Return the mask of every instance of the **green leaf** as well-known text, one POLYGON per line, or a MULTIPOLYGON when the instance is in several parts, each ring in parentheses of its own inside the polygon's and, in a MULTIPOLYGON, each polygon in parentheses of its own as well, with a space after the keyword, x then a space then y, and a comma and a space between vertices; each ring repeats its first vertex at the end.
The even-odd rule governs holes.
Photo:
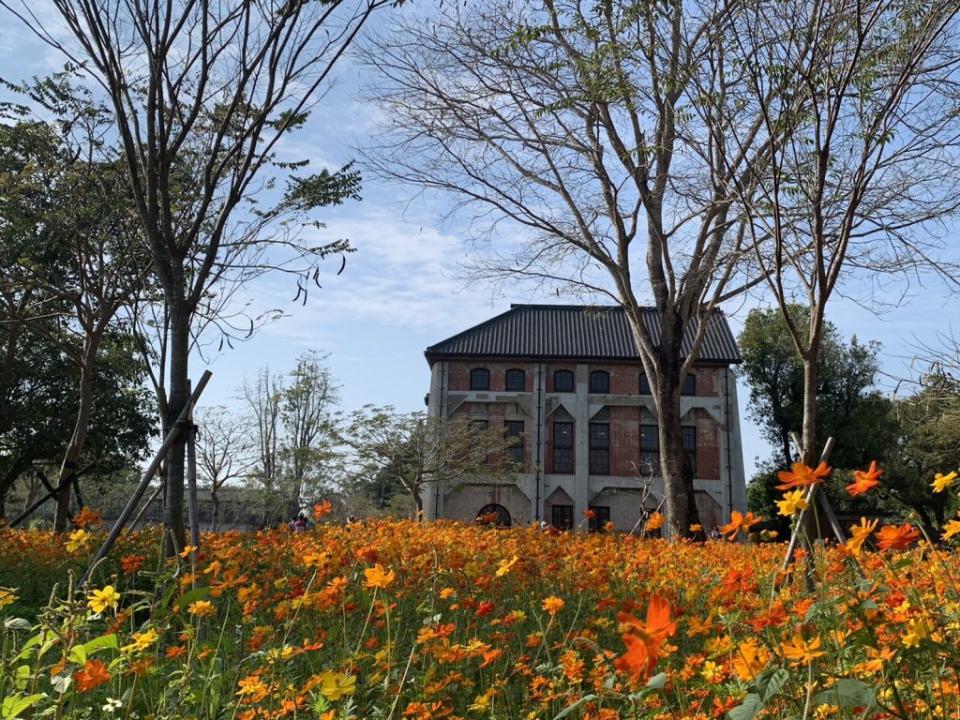
POLYGON ((752 720, 763 706, 760 696, 753 693, 746 695, 742 704, 728 711, 728 716, 729 720, 752 720))
POLYGON ((175 606, 178 611, 181 611, 193 602, 203 599, 207 599, 210 595, 210 591, 209 587, 197 587, 185 593, 178 598, 175 603, 175 606))
POLYGON ((765 670, 757 677, 756 686, 760 694, 763 704, 768 703, 782 688, 789 679, 790 674, 786 669, 773 667, 765 670))
POLYGON ((565 717, 584 704, 597 698, 597 695, 593 694, 588 694, 567 707, 555 716, 553 720, 560 720, 565 717))
POLYGON ((841 678, 834 687, 819 693, 814 697, 814 704, 832 704, 848 708, 873 708, 876 704, 875 691, 860 680, 849 678, 841 678))
POLYGON ((81 646, 87 655, 92 655, 101 650, 108 649, 119 649, 119 643, 116 634, 108 634, 97 637, 81 646))
POLYGON ((35 704, 40 700, 46 697, 44 693, 39 693, 25 696, 20 693, 15 694, 4 698, 0 707, 0 717, 3 720, 15 720, 20 717, 20 714, 35 704))

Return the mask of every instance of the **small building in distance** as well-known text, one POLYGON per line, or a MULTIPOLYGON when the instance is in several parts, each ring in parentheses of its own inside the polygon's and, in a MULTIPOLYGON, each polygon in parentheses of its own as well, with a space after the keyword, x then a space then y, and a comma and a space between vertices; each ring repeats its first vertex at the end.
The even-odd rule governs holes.
MULTIPOLYGON (((424 516, 472 521, 479 516, 495 513, 501 523, 519 525, 541 520, 560 529, 579 526, 590 508, 595 528, 611 520, 617 530, 630 531, 662 498, 656 411, 624 310, 618 307, 523 304, 429 347, 425 354, 432 371, 427 413, 434 417, 466 416, 486 427, 503 426, 505 433, 515 437, 514 460, 523 468, 513 483, 485 482, 483 478, 449 487, 423 486, 424 516)), ((726 521, 732 509, 745 510, 745 483, 736 384, 732 366, 742 360, 725 317, 717 312, 707 328, 697 362, 684 384, 682 406, 684 442, 695 470, 696 503, 706 531, 726 521)), ((643 315, 652 338, 659 338, 659 314, 651 307, 643 315)))

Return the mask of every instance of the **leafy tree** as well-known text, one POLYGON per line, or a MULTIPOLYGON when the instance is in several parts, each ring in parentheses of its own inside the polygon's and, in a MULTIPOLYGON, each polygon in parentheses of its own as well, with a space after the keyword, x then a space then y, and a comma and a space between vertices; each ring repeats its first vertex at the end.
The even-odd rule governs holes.
POLYGON ((385 487, 398 486, 415 502, 418 518, 422 517, 423 505, 422 494, 428 486, 444 492, 471 478, 484 478, 486 482, 509 481, 515 468, 505 459, 513 441, 504 435, 502 427, 481 429, 466 416, 446 418, 427 417, 422 412, 400 413, 393 406, 377 407, 368 405, 351 415, 342 433, 342 441, 351 450, 350 461, 358 478, 373 478, 385 487))
MULTIPOLYGON (((870 461, 886 458, 897 435, 890 421, 892 402, 874 387, 879 368, 878 357, 880 346, 878 342, 860 343, 855 336, 846 344, 833 323, 827 322, 824 326, 818 371, 817 400, 818 427, 817 446, 821 448, 829 436, 838 440, 831 459, 833 467, 852 469, 865 467, 870 461)), ((786 322, 778 309, 754 309, 748 315, 738 341, 744 361, 739 371, 750 389, 749 415, 760 427, 764 437, 777 451, 776 463, 784 468, 794 461, 790 432, 801 432, 804 410, 804 362, 793 345, 786 322)), ((809 321, 809 310, 800 305, 790 305, 790 312, 801 331, 809 321)))
POLYGON ((105 111, 91 100, 90 93, 72 85, 68 72, 10 90, 30 99, 53 117, 55 122, 42 122, 21 107, 6 105, 13 122, 0 126, 0 152, 5 170, 2 183, 6 261, 0 271, 0 279, 13 293, 41 293, 46 300, 38 319, 22 318, 30 333, 59 348, 75 365, 76 399, 66 407, 73 407, 73 428, 66 436, 56 484, 58 488, 55 531, 66 530, 70 496, 69 480, 76 471, 86 442, 94 401, 93 390, 102 341, 119 324, 121 309, 132 305, 140 293, 150 265, 137 236, 138 229, 119 156, 104 145, 105 111), (56 312, 59 321, 52 326, 43 320, 56 312))
MULTIPOLYGON (((300 175, 307 161, 282 161, 276 153, 283 138, 303 124, 340 58, 375 11, 400 0, 305 2, 281 0, 232 3, 149 0, 90 2, 83 0, 53 0, 53 8, 67 30, 66 35, 50 33, 26 2, 0 0, 0 4, 87 74, 104 91, 125 161, 127 181, 155 278, 163 292, 164 320, 159 332, 167 338, 166 426, 180 414, 188 399, 190 350, 197 335, 229 302, 230 290, 265 272, 282 269, 295 274, 302 293, 316 276, 318 259, 348 249, 342 239, 320 245, 298 242, 298 232, 314 209, 358 197, 359 175, 349 168, 300 175)), ((171 554, 185 544, 184 509, 185 441, 181 434, 166 461, 166 551, 171 554)))

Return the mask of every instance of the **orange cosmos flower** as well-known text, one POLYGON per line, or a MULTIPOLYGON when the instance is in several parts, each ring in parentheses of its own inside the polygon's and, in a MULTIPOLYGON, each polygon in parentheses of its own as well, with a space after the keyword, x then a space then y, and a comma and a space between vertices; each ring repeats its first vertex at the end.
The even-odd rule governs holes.
POLYGON ((124 573, 128 575, 131 575, 139 571, 145 562, 145 557, 141 555, 128 555, 121 558, 121 567, 124 573))
POLYGON ((621 614, 618 618, 622 625, 626 626, 628 631, 621 636, 626 648, 626 653, 615 661, 615 666, 629 675, 634 682, 651 674, 656 665, 661 647, 666 640, 676 633, 676 622, 671 619, 671 609, 669 603, 659 595, 653 595, 648 604, 646 621, 642 622, 629 614, 621 614))
POLYGON ((73 674, 73 678, 77 691, 83 693, 89 692, 106 683, 110 680, 111 676, 107 669, 106 665, 100 661, 95 659, 91 659, 86 662, 83 668, 77 671, 73 674))
POLYGON ((188 604, 188 613, 193 616, 202 617, 212 616, 216 614, 216 608, 210 601, 202 600, 198 600, 188 604))
POLYGON ((884 526, 877 533, 876 537, 878 546, 881 550, 894 549, 904 549, 920 538, 920 532, 909 524, 904 524, 900 526, 884 526))
POLYGON ((832 470, 825 462, 821 462, 814 470, 802 462, 792 464, 792 471, 782 471, 778 472, 777 476, 781 484, 775 487, 779 490, 787 490, 799 487, 804 487, 822 483, 825 478, 829 476, 832 470))
POLYGON ((392 570, 387 571, 381 564, 377 563, 373 568, 368 568, 364 570, 365 579, 365 587, 372 589, 374 588, 385 589, 395 581, 395 572, 392 570))
POLYGON ((661 512, 657 511, 649 516, 645 526, 645 532, 652 532, 659 529, 664 525, 665 518, 661 512))
POLYGON ((878 524, 879 520, 868 521, 866 518, 862 517, 859 525, 854 525, 850 527, 852 537, 845 543, 845 548, 851 552, 855 556, 860 554, 863 545, 867 539, 875 529, 878 524))
POLYGON ((544 599, 542 603, 542 608, 552 617, 556 615, 565 605, 565 600, 555 596, 551 596, 544 599))
POLYGON ((98 525, 102 523, 102 517, 100 512, 84 506, 77 515, 72 518, 72 522, 75 528, 85 528, 98 525))
POLYGON ((733 668, 740 679, 746 682, 751 681, 766 667, 770 656, 768 651, 751 638, 738 645, 733 658, 733 668))
POLYGON ((315 521, 318 521, 332 511, 332 503, 328 500, 324 500, 322 503, 316 503, 313 507, 313 517, 315 521))
POLYGON ((846 487, 847 492, 852 498, 865 493, 879 484, 879 479, 885 472, 878 467, 876 461, 872 461, 868 470, 864 471, 858 470, 854 471, 854 482, 846 487))
POLYGON ((795 633, 790 642, 781 643, 781 650, 785 659, 806 663, 825 654, 821 649, 821 639, 817 637, 810 641, 805 640, 800 633, 795 633))
POLYGON ((762 518, 756 516, 751 512, 744 514, 735 510, 731 512, 731 521, 720 527, 720 532, 730 540, 734 540, 741 530, 745 533, 748 533, 751 527, 761 522, 762 518))

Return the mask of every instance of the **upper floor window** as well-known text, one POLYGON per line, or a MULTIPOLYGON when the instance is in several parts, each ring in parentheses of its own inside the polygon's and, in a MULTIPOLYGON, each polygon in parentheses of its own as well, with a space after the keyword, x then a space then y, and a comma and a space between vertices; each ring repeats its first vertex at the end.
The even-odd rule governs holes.
POLYGON ((490 373, 488 369, 484 368, 475 368, 470 371, 470 390, 487 391, 490 389, 490 373))
POLYGON ((609 393, 609 372, 598 370, 590 373, 589 380, 589 392, 602 394, 609 393))
POLYGON ((681 394, 687 396, 696 396, 696 376, 693 374, 688 374, 683 383, 681 390, 681 394))
POLYGON ((589 428, 589 473, 593 475, 609 475, 610 466, 609 461, 609 423, 590 423, 589 428))
POLYGON ((505 378, 505 387, 506 391, 525 391, 525 371, 521 369, 511 369, 506 371, 505 378))
POLYGON ((554 392, 574 392, 575 388, 574 377, 574 373, 569 370, 558 370, 554 372, 554 392))
POLYGON ((645 373, 641 373, 639 377, 639 394, 648 396, 652 394, 651 389, 648 378, 645 373))
POLYGON ((640 446, 639 467, 641 475, 650 476, 659 474, 660 459, 658 426, 654 424, 640 424, 640 446))
POLYGON ((505 434, 508 444, 508 456, 513 464, 522 469, 524 462, 524 421, 520 420, 507 420, 505 423, 505 434))
POLYGON ((553 422, 553 472, 560 474, 570 474, 574 472, 573 423, 569 422, 553 422))
POLYGON ((694 477, 696 477, 697 471, 697 431, 696 426, 681 426, 682 438, 682 445, 688 460, 694 477))

